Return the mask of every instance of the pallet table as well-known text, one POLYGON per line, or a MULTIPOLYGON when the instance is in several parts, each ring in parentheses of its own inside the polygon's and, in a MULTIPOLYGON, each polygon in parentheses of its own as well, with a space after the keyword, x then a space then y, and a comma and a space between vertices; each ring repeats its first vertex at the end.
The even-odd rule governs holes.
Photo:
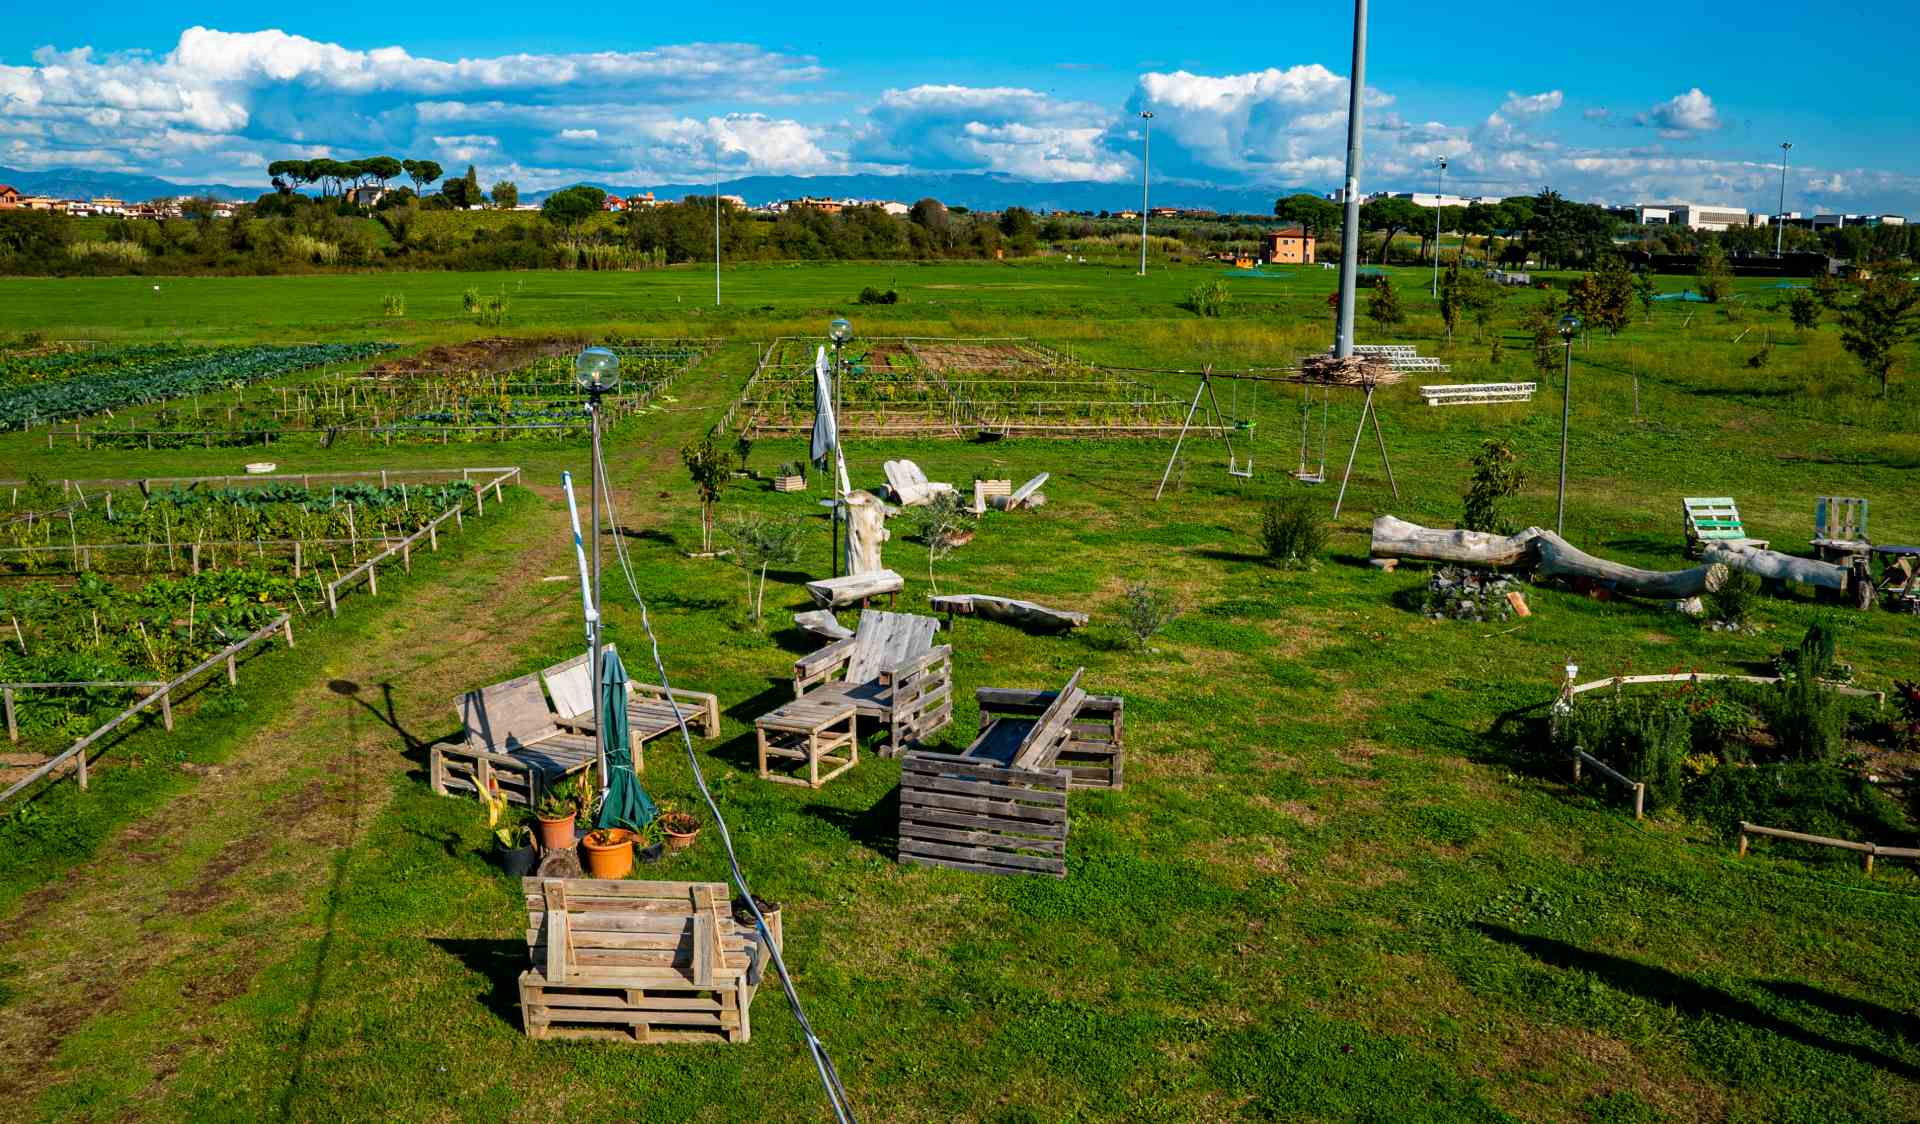
POLYGON ((857 707, 842 698, 815 699, 803 697, 755 720, 760 779, 817 788, 858 764, 857 707), (768 757, 805 761, 807 777, 777 775, 769 771, 768 757), (822 764, 834 767, 821 776, 822 764))

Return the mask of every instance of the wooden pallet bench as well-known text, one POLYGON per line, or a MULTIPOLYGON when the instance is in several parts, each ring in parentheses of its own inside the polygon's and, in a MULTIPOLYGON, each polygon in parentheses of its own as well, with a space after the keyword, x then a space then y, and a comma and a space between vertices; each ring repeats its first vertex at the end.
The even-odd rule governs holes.
POLYGON ((952 646, 931 643, 940 623, 932 617, 864 610, 853 637, 833 643, 796 661, 793 670, 794 698, 816 704, 842 700, 854 706, 859 716, 883 723, 889 735, 881 755, 892 756, 908 745, 922 742, 951 722, 952 646))
POLYGON ((591 768, 598 760, 597 741, 552 712, 542 694, 538 674, 524 676, 459 696, 455 704, 465 731, 464 741, 439 742, 430 748, 430 784, 436 794, 451 795, 495 789, 511 803, 530 807, 538 803, 546 787, 591 768))
MULTIPOLYGON (((1118 790, 1124 788, 1124 699, 1119 696, 1087 694, 1068 724, 1068 737, 1055 756, 1055 764, 1069 769, 1071 789, 1101 788, 1118 790)), ((1053 703, 1057 692, 982 687, 975 692, 981 708, 983 725, 990 720, 988 716, 1036 719, 1053 703)))
POLYGON ((982 729, 975 741, 959 755, 916 750, 903 755, 897 855, 900 863, 945 867, 979 873, 1066 875, 1067 793, 1075 780, 1075 768, 1058 763, 1072 742, 1076 723, 1089 696, 1078 686, 1082 670, 1078 670, 1059 692, 1008 692, 990 688, 980 690, 982 729))
POLYGON ((1818 559, 1833 561, 1842 561, 1870 554, 1873 545, 1868 535, 1869 502, 1864 498, 1824 496, 1817 498, 1815 512, 1815 533, 1810 542, 1818 559))
POLYGON ((1683 515, 1688 557, 1698 557, 1708 543, 1719 543, 1736 547, 1750 547, 1763 550, 1768 548, 1770 541, 1747 537, 1736 502, 1731 497, 1682 497, 1683 515))
POLYGON ((1531 401, 1538 386, 1533 382, 1519 383, 1447 384, 1420 386, 1420 393, 1429 407, 1452 405, 1531 401))
MULTIPOLYGON (((527 941, 533 966, 519 977, 523 1029, 530 1038, 602 1039, 629 1042, 747 1042, 750 1038, 750 1005, 771 952, 760 947, 759 931, 732 919, 726 884, 617 880, 525 878, 522 885, 528 912, 527 941)), ((783 943, 778 914, 768 914, 768 928, 776 947, 783 943)))
MULTIPOLYGON (((719 734, 719 706, 717 697, 711 693, 674 688, 629 679, 626 690, 630 740, 635 771, 644 770, 644 751, 647 741, 676 733, 682 720, 694 736, 713 737, 719 734)), ((560 722, 589 735, 597 732, 593 714, 595 693, 587 652, 578 655, 539 672, 560 722)), ((610 652, 616 649, 611 643, 604 648, 610 652)))

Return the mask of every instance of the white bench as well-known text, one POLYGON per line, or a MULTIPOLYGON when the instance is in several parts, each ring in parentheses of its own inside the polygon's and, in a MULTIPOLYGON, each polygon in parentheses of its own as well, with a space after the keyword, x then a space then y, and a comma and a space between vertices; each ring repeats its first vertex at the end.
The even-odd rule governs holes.
POLYGON ((1530 401, 1538 387, 1535 382, 1519 383, 1447 384, 1420 387, 1420 393, 1430 407, 1451 405, 1530 401))

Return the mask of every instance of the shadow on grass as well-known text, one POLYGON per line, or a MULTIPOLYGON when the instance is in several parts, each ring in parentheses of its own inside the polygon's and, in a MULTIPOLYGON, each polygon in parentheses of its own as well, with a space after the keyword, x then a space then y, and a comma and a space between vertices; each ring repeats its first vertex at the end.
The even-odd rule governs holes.
POLYGON ((521 1026, 518 991, 518 977, 528 964, 527 944, 522 940, 490 939, 428 938, 429 942, 455 958, 470 971, 486 980, 490 986, 481 999, 485 1007, 502 1021, 517 1031, 521 1026))
MULTIPOLYGON (((1835 1040, 1788 1021, 1726 991, 1649 964, 1586 949, 1546 937, 1519 933, 1499 926, 1476 922, 1472 927, 1493 940, 1516 947, 1543 964, 1560 969, 1585 972, 1619 990, 1672 1009, 1695 1020, 1716 1016, 1806 1046, 1878 1068, 1905 1081, 1920 1080, 1920 1068, 1865 1046, 1835 1040)), ((1885 1009, 1805 987, 1809 995, 1783 995, 1850 1015, 1888 1014, 1885 1009)), ((1801 988, 1797 985, 1769 982, 1763 986, 1780 994, 1782 988, 1801 988)), ((1910 1025, 1911 1016, 1900 1016, 1910 1025)))
POLYGON ((724 716, 750 724, 755 719, 775 709, 792 698, 793 685, 790 679, 769 679, 767 686, 755 694, 723 708, 724 716))
POLYGON ((891 862, 897 857, 899 805, 899 785, 895 786, 868 808, 857 810, 814 804, 803 806, 801 812, 846 834, 850 841, 868 849, 881 858, 891 862))
POLYGON ((1819 1008, 1841 1018, 1858 1019, 1881 1031, 1904 1039, 1911 1044, 1920 1045, 1920 1017, 1911 1012, 1895 1010, 1878 1004, 1841 995, 1796 981, 1770 980, 1761 982, 1762 987, 1784 1000, 1819 1008))
POLYGON ((1230 563, 1259 563, 1266 560, 1266 556, 1258 552, 1229 550, 1213 548, 1198 548, 1188 552, 1197 556, 1230 563))
POLYGON ((622 528, 622 534, 628 539, 674 547, 677 543, 677 537, 671 532, 653 528, 638 530, 631 528, 622 528))

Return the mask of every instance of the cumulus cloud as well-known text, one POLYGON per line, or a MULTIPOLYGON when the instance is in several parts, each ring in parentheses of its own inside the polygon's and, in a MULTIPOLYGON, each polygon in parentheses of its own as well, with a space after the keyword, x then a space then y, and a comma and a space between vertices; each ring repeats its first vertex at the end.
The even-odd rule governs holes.
POLYGON ((936 171, 987 171, 1043 181, 1080 180, 1109 181, 1131 177, 1137 166, 1132 159, 1103 143, 1116 114, 1095 104, 1057 99, 1038 91, 1016 87, 972 87, 957 85, 923 85, 883 91, 851 148, 854 158, 880 167, 903 166, 936 171))
POLYGON ((1610 119, 1611 111, 1606 107, 1591 107, 1583 111, 1582 115, 1585 120, 1595 122, 1604 122, 1610 119))
POLYGON ((1674 140, 1718 129, 1722 126, 1711 98, 1697 86, 1655 106, 1644 117, 1645 121, 1659 128, 1662 135, 1674 140))
POLYGON ((1558 89, 1537 94, 1523 95, 1510 91, 1500 111, 1510 116, 1529 117, 1550 113, 1560 108, 1563 103, 1563 93, 1558 89))

